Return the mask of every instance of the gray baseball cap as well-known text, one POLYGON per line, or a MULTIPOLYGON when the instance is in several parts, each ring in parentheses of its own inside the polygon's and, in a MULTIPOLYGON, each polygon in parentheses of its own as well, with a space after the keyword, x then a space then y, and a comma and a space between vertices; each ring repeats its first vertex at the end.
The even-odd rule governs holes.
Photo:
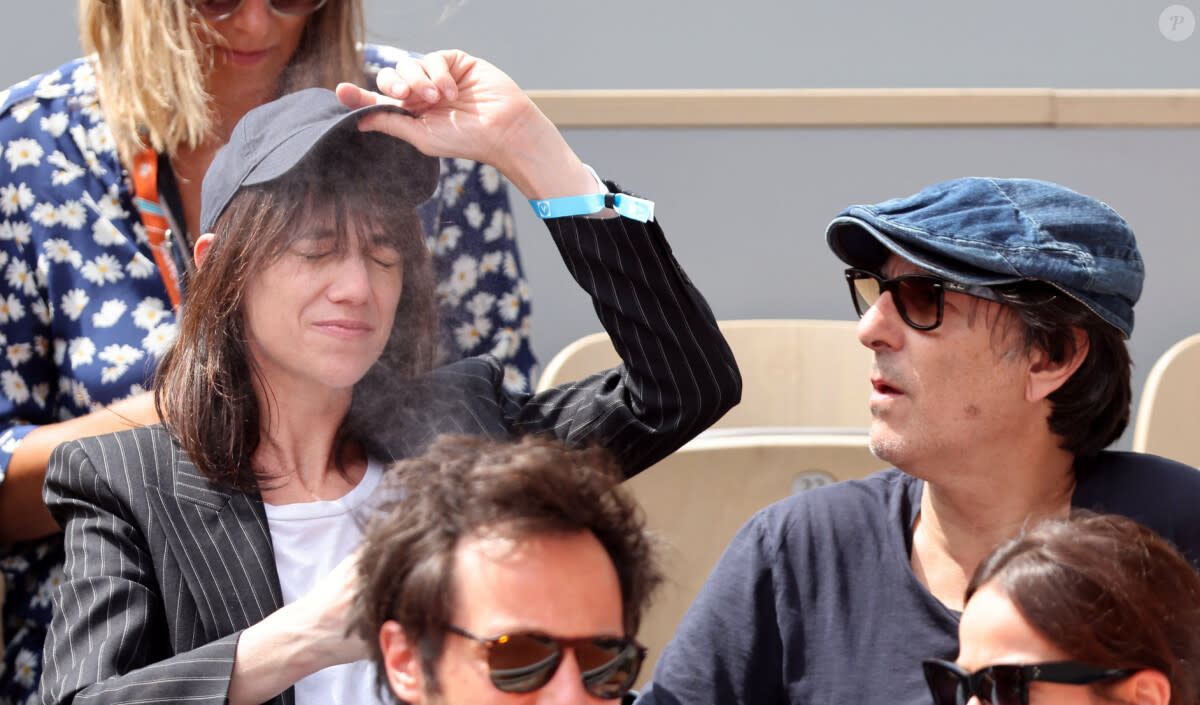
MULTIPOLYGON (((340 102, 332 91, 322 88, 311 88, 287 95, 251 110, 235 126, 228 143, 219 150, 205 175, 202 185, 201 233, 209 232, 237 192, 245 186, 265 183, 285 175, 311 153, 320 148, 337 149, 337 143, 331 138, 347 131, 358 132, 357 121, 371 112, 409 113, 401 108, 387 105, 370 106, 351 111, 340 102)), ((398 199, 415 207, 429 198, 437 187, 440 166, 438 158, 425 155, 405 141, 380 133, 361 133, 362 138, 352 143, 362 146, 361 152, 353 155, 354 159, 372 159, 389 165, 388 177, 398 199)))

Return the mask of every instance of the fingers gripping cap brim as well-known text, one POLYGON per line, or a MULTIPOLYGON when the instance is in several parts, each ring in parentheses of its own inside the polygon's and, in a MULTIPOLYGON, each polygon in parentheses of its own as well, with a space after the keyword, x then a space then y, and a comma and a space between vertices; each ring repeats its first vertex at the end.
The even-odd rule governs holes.
MULTIPOLYGON (((210 232, 221 214, 239 190, 247 186, 267 183, 288 175, 310 155, 320 159, 348 159, 385 166, 389 186, 400 203, 416 206, 430 198, 436 190, 440 171, 439 159, 424 154, 405 141, 382 133, 358 132, 358 122, 363 116, 377 112, 410 113, 396 106, 384 105, 370 106, 351 111, 342 106, 333 93, 324 89, 308 89, 271 102, 249 112, 236 126, 228 144, 218 152, 203 181, 201 225, 202 232, 210 232)), ((311 173, 311 179, 320 180, 321 172, 318 163, 311 173)))

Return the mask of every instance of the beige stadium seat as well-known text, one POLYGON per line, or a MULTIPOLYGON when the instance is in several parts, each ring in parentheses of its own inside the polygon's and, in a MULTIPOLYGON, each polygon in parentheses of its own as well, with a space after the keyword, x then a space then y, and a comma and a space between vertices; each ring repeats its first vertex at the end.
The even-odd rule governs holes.
POLYGON ((707 432, 626 483, 644 509, 649 527, 665 539, 663 558, 668 580, 656 595, 637 635, 650 652, 638 684, 648 682, 657 658, 674 633, 681 618, 734 534, 757 510, 797 492, 841 480, 863 477, 889 465, 870 454, 865 433, 806 433, 802 428, 739 432, 732 430, 707 432))
MULTIPOLYGON (((870 422, 867 400, 869 393, 870 351, 859 343, 855 335, 856 321, 789 319, 721 320, 720 326, 736 358, 743 377, 742 401, 715 424, 713 428, 754 427, 812 427, 866 429, 870 422)), ((537 385, 539 391, 617 365, 619 360, 606 334, 600 333, 584 337, 568 345, 549 362, 537 385)))
POLYGON ((1149 373, 1138 407, 1132 447, 1135 451, 1153 453, 1195 466, 1200 467, 1200 358, 1200 333, 1182 340, 1171 347, 1156 362, 1149 373))

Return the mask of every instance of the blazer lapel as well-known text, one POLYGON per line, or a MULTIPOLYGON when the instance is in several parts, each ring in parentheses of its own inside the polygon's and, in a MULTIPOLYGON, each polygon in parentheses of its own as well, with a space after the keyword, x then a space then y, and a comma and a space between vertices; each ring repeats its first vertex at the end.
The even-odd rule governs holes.
POLYGON ((164 585, 165 590, 177 588, 191 594, 197 607, 197 616, 209 641, 255 624, 283 605, 264 508, 260 498, 218 487, 203 477, 181 449, 172 444, 171 473, 169 477, 159 477, 162 487, 148 487, 151 504, 162 523, 163 533, 181 573, 179 586, 164 585))

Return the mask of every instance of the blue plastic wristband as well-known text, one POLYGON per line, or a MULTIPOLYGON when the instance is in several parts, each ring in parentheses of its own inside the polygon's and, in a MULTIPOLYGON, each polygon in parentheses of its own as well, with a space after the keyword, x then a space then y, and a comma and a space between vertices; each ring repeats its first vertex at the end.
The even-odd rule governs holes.
POLYGON ((641 222, 647 222, 654 218, 654 202, 625 194, 597 193, 578 196, 539 200, 532 199, 528 200, 538 217, 543 219, 594 214, 610 207, 622 216, 641 222))

